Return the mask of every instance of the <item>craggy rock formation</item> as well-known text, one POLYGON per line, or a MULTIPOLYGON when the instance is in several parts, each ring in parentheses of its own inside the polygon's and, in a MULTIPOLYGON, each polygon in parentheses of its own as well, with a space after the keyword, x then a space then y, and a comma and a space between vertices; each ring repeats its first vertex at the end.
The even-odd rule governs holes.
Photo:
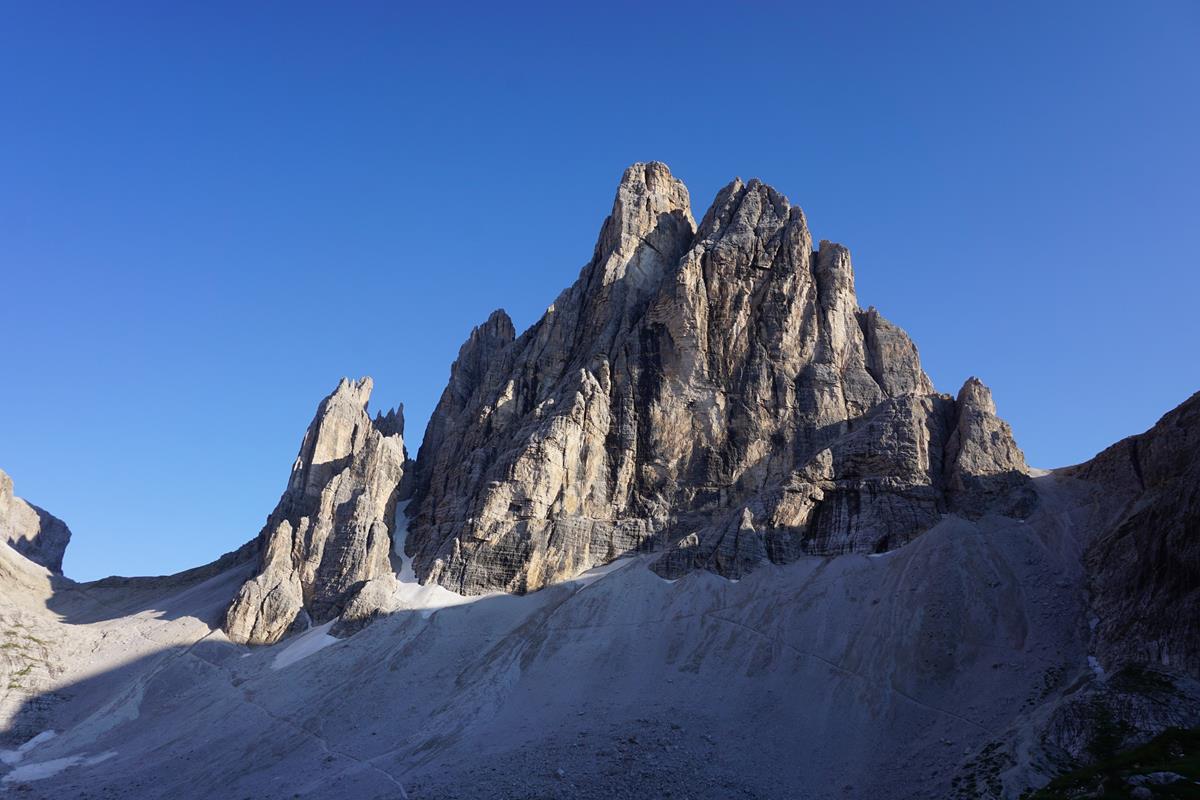
POLYGON ((260 565, 257 576, 245 583, 227 612, 224 628, 232 640, 257 644, 273 643, 295 627, 335 618, 368 580, 392 572, 389 558, 395 507, 406 463, 402 408, 371 419, 365 411, 373 385, 369 377, 353 382, 344 378, 335 391, 322 402, 304 438, 287 489, 259 535, 260 565))
POLYGON ((990 390, 975 377, 970 377, 959 391, 955 405, 957 412, 953 430, 946 445, 946 459, 947 491, 952 505, 959 514, 976 519, 988 510, 1024 518, 1032 509, 1035 499, 1026 477, 1028 470, 1022 451, 1017 447, 1009 425, 997 416, 990 390))
POLYGON ((804 214, 762 182, 735 180, 721 191, 697 228, 686 188, 660 163, 627 169, 589 264, 536 325, 517 338, 504 312, 497 312, 463 345, 420 452, 407 551, 420 577, 464 593, 535 590, 633 550, 666 547, 656 569, 665 576, 702 566, 735 577, 765 561, 787 562, 804 553, 872 552, 899 546, 933 524, 947 511, 1025 513, 1029 504, 1010 501, 1026 479, 1024 461, 982 384, 969 381, 957 399, 935 394, 908 336, 874 310, 858 309, 849 252, 827 241, 814 248, 804 214))
POLYGON ((1109 672, 1131 663, 1170 667, 1200 679, 1200 392, 1169 413, 1145 433, 1122 440, 1088 462, 1065 472, 1095 484, 1101 522, 1085 556, 1090 582, 1096 656, 1109 672))
POLYGON ((61 575, 63 555, 71 537, 71 531, 63 521, 34 505, 13 495, 13 480, 0 469, 0 540, 6 542, 25 557, 55 572, 61 575))
POLYGON ((1055 471, 1055 480, 1072 491, 1081 513, 1069 515, 1082 547, 1082 570, 1088 604, 1086 634, 1089 665, 1083 677, 1076 677, 1056 702, 1033 712, 1038 743, 1050 775, 1094 762, 1100 750, 1115 751, 1142 745, 1168 728, 1190 729, 1200 724, 1200 393, 1164 416, 1150 431, 1120 441, 1084 464, 1055 471))

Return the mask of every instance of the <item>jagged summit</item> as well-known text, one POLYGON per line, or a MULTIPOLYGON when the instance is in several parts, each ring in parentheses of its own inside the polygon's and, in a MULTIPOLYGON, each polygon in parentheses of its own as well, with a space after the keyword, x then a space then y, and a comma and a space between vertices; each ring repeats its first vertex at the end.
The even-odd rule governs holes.
POLYGON ((1008 432, 986 407, 961 432, 959 402, 936 394, 907 335, 875 311, 858 309, 849 250, 825 240, 815 249, 803 212, 762 181, 736 179, 721 190, 697 228, 686 188, 657 161, 626 169, 588 265, 534 326, 515 339, 493 318, 475 330, 463 348, 428 429, 418 462, 408 550, 421 577, 464 593, 533 590, 635 550, 666 549, 659 569, 667 574, 704 566, 734 577, 765 561, 789 561, 801 554, 875 550, 899 546, 953 507, 958 469, 980 477, 1023 470, 1010 441, 969 439, 975 435, 1008 432), (958 433, 955 447, 969 458, 946 458, 950 437, 958 433))
POLYGON ((1018 797, 1097 752, 1096 741, 1131 747, 1168 728, 1200 724, 1200 535, 1200 395, 1085 464, 1032 478, 987 386, 972 376, 954 396, 935 392, 910 338, 873 308, 858 307, 849 250, 811 237, 802 212, 761 181, 729 183, 696 227, 683 188, 660 163, 627 170, 587 266, 537 323, 519 336, 502 310, 474 328, 459 352, 415 463, 405 460, 403 407, 368 416, 371 379, 343 380, 318 406, 279 502, 255 541, 207 566, 164 578, 116 578, 80 585, 40 567, 62 553, 0 473, 0 595, 5 634, 0 772, 4 787, 38 797, 542 796, 577 790, 588 796, 793 797, 1018 797), (579 572, 637 550, 642 555, 580 577, 579 572))
POLYGON ((257 575, 244 584, 227 613, 224 628, 233 640, 259 644, 275 642, 291 630, 336 618, 367 581, 391 571, 389 557, 396 504, 407 458, 403 440, 402 408, 372 420, 365 411, 374 385, 369 376, 356 381, 343 378, 333 393, 323 400, 305 435, 285 492, 259 535, 260 560, 257 575))
POLYGON ((533 326, 518 337, 505 311, 494 311, 463 343, 413 465, 405 464, 402 408, 370 419, 365 410, 373 383, 344 379, 322 403, 303 441, 287 489, 259 538, 260 566, 228 611, 225 629, 238 641, 271 642, 296 626, 333 619, 353 603, 355 617, 370 616, 365 585, 388 573, 396 501, 410 495, 405 553, 418 577, 464 594, 533 591, 634 551, 660 551, 654 570, 669 578, 700 568, 735 578, 766 562, 785 563, 804 555, 883 551, 901 546, 953 511, 973 518, 990 512, 1022 516, 1032 508, 1023 459, 984 386, 972 378, 956 398, 936 394, 909 337, 875 310, 858 308, 850 252, 825 239, 815 248, 804 214, 778 191, 756 179, 728 183, 696 226, 686 187, 660 162, 627 168, 587 265, 533 326))

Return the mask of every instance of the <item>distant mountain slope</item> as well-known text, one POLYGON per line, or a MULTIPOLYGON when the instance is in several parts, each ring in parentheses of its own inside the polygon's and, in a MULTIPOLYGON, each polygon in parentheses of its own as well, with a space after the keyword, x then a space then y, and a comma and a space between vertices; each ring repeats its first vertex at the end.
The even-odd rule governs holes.
POLYGON ((0 541, 6 542, 23 555, 57 573, 61 573, 63 557, 72 533, 63 521, 40 508, 14 496, 13 482, 7 474, 0 469, 0 541))

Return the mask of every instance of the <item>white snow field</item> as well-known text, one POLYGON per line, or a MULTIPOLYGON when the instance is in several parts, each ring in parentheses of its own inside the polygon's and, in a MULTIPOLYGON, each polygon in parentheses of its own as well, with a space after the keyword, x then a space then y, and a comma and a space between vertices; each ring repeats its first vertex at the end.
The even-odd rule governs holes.
MULTIPOLYGON (((525 596, 460 597, 439 587, 419 587, 405 564, 394 582, 395 611, 348 638, 335 641, 325 625, 266 649, 233 645, 218 630, 222 613, 252 564, 214 575, 79 585, 50 575, 6 548, 0 555, 0 635, 17 645, 2 651, 10 687, 0 708, 1 789, 22 798, 355 798, 828 798, 922 798, 950 796, 950 782, 994 740, 1030 740, 1038 706, 1090 679, 1079 532, 1090 513, 1067 480, 1051 474, 1036 479, 1042 502, 1027 523, 993 517, 975 523, 951 516, 906 547, 880 558, 851 555, 760 568, 736 583, 702 571, 666 582, 647 569, 648 557, 625 558, 580 578, 525 596), (56 731, 22 753, 19 746, 45 731, 56 731)), ((1000 777, 1016 786, 1031 766, 1018 758, 1000 777)))
POLYGON ((276 671, 295 663, 308 656, 340 640, 328 633, 333 626, 334 622, 330 621, 319 626, 315 626, 307 631, 281 643, 282 647, 274 648, 279 650, 274 657, 271 667, 276 671))

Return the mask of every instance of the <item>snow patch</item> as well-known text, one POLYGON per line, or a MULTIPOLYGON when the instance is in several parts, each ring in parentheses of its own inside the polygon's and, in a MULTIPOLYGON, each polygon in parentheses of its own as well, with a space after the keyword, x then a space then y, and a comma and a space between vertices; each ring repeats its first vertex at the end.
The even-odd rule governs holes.
POLYGON ((15 750, 0 750, 0 762, 11 766, 20 762, 28 752, 40 744, 53 738, 58 734, 53 730, 48 730, 40 733, 30 739, 20 746, 15 750))
POLYGON ((393 596, 396 610, 415 610, 420 612, 423 618, 427 618, 439 609, 471 603, 485 598, 505 594, 500 592, 474 596, 461 595, 436 584, 421 585, 417 579, 411 558, 404 555, 409 522, 406 509, 410 501, 397 502, 395 532, 393 539, 393 552, 401 561, 401 569, 397 576, 398 586, 393 596))
POLYGON ((633 563, 634 559, 628 558, 619 558, 615 560, 603 565, 595 567, 565 582, 568 584, 579 584, 584 586, 589 585, 604 576, 630 564, 633 563))
POLYGON ((1093 672, 1098 680, 1103 681, 1105 680, 1105 671, 1098 660, 1095 656, 1089 655, 1088 658, 1088 663, 1093 672))
MULTIPOLYGON (((408 610, 420 613, 423 618, 427 618, 440 609, 468 604, 494 597, 512 597, 507 593, 498 591, 479 595, 462 595, 434 583, 421 585, 416 577, 412 559, 404 555, 409 520, 406 511, 409 501, 403 501, 396 505, 396 533, 393 539, 393 553, 402 560, 400 572, 396 575, 397 583, 392 596, 392 611, 408 610)), ((617 559, 610 563, 593 568, 564 583, 577 585, 581 588, 618 569, 632 563, 632 559, 617 559)))
POLYGON ((882 552, 875 552, 866 554, 867 559, 886 559, 891 557, 898 553, 900 549, 893 549, 889 550, 886 550, 882 552))
POLYGON ((314 627, 299 635, 275 656, 271 666, 272 670, 279 670, 301 660, 314 653, 339 641, 339 639, 327 633, 335 622, 332 620, 319 626, 314 627))
POLYGON ((81 766, 91 766, 107 760, 117 755, 116 750, 107 752, 92 756, 79 755, 65 757, 18 767, 0 779, 0 783, 26 782, 40 780, 51 777, 70 767, 81 766))

